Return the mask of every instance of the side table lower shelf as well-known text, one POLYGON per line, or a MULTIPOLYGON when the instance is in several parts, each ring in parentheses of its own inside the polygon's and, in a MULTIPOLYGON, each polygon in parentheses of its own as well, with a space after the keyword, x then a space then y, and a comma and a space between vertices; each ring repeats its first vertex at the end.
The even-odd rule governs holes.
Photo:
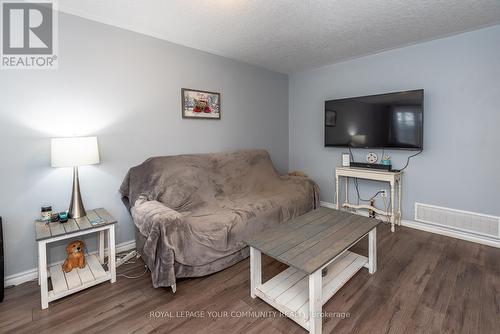
POLYGON ((86 266, 82 269, 74 269, 68 273, 63 272, 61 265, 56 265, 49 268, 50 279, 52 284, 52 290, 48 290, 48 301, 50 302, 87 288, 101 283, 111 279, 111 273, 103 268, 96 255, 91 255, 86 257, 86 266))

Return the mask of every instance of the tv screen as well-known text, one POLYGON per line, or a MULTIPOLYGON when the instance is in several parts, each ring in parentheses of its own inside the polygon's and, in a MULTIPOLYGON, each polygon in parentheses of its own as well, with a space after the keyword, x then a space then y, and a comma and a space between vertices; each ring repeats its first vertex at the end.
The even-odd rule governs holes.
POLYGON ((325 129, 324 134, 325 146, 330 146, 360 148, 379 148, 398 149, 419 150, 423 148, 423 108, 424 90, 414 90, 401 92, 325 101, 325 129))

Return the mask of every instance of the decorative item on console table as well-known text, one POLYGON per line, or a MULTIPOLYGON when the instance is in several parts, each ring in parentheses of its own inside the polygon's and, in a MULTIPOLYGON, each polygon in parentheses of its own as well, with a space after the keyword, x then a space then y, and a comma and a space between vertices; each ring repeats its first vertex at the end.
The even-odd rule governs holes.
POLYGON ((390 156, 386 154, 387 155, 384 155, 381 161, 382 166, 383 165, 386 165, 391 166, 391 163, 390 156))
POLYGON ((52 210, 52 206, 49 205, 45 205, 41 207, 41 219, 45 221, 47 221, 51 220, 53 212, 52 210))
POLYGON ((373 152, 369 152, 366 156, 366 161, 371 164, 375 164, 378 160, 378 158, 377 154, 373 152))
POLYGON ((342 156, 342 166, 345 167, 349 167, 350 165, 350 154, 348 153, 343 153, 342 156))

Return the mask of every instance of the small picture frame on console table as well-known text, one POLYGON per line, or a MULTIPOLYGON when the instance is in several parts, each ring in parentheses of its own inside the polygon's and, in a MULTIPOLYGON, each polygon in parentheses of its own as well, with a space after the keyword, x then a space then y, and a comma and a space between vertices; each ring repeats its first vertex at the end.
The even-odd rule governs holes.
POLYGON ((220 105, 221 101, 220 93, 205 91, 183 88, 181 89, 182 109, 182 118, 189 119, 213 119, 220 120, 221 116, 220 105))

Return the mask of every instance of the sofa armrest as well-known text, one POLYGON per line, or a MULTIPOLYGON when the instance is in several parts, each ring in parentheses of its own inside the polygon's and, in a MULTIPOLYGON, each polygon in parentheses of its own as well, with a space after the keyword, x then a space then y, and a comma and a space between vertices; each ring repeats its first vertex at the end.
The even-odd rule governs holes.
POLYGON ((171 225, 179 224, 182 220, 182 215, 178 212, 166 206, 162 203, 155 200, 149 201, 143 197, 140 197, 131 209, 131 213, 135 224, 141 233, 141 234, 148 238, 150 232, 159 224, 164 225, 171 225))
POLYGON ((181 224, 183 219, 182 215, 176 211, 155 200, 149 201, 145 196, 141 196, 137 200, 131 210, 133 220, 139 231, 146 239, 141 251, 141 256, 151 271, 151 275, 154 287, 167 286, 171 286, 175 293, 175 282, 176 282, 174 265, 175 261, 175 254, 171 246, 170 239, 181 224))

